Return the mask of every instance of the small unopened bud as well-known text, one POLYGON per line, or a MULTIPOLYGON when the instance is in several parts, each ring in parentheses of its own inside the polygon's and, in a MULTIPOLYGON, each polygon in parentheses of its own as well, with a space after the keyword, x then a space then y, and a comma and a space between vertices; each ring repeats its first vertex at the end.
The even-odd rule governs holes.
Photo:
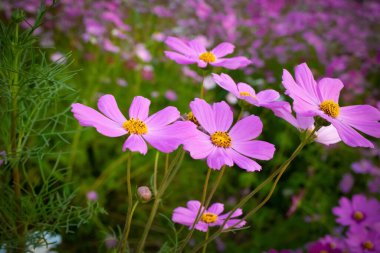
POLYGON ((139 198, 140 198, 144 201, 148 201, 151 200, 152 196, 152 193, 150 189, 148 188, 150 187, 144 186, 140 186, 137 190, 139 198))
POLYGON ((12 12, 12 20, 14 23, 18 23, 22 22, 25 18, 25 13, 24 11, 20 9, 16 9, 16 10, 12 12))

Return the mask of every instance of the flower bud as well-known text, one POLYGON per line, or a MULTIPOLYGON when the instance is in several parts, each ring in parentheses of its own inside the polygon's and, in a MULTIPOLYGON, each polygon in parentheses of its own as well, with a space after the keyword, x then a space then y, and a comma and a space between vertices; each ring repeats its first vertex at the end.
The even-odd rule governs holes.
POLYGON ((149 187, 145 186, 140 186, 137 190, 139 198, 143 200, 143 201, 147 201, 151 200, 152 196, 152 192, 150 191, 149 187))

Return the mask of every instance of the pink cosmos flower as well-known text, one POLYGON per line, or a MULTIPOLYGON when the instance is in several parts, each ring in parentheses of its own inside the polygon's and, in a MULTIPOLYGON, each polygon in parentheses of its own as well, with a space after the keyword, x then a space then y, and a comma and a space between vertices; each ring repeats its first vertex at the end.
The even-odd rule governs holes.
POLYGON ((319 241, 312 243, 306 248, 308 248, 307 251, 309 253, 342 253, 342 250, 338 248, 333 248, 328 244, 323 243, 319 241))
POLYGON ((226 58, 222 58, 225 56, 232 53, 235 47, 233 44, 226 42, 220 44, 210 51, 207 50, 203 43, 201 43, 199 39, 188 41, 173 37, 168 37, 164 42, 171 48, 177 52, 169 51, 165 51, 165 55, 170 59, 174 60, 179 64, 184 64, 184 65, 197 63, 200 68, 205 68, 209 64, 215 66, 224 67, 230 69, 235 69, 242 68, 250 64, 252 62, 245 57, 240 56, 238 57, 226 58))
POLYGON ((260 107, 264 107, 270 109, 278 108, 286 106, 287 102, 283 101, 279 101, 280 95, 277 91, 270 89, 262 91, 256 94, 255 90, 249 85, 245 83, 239 82, 237 85, 234 81, 229 75, 223 73, 219 75, 213 73, 212 76, 215 81, 219 86, 228 91, 234 95, 239 99, 241 99, 255 106, 260 107))
POLYGON ((368 199, 363 195, 357 194, 352 197, 352 201, 345 197, 342 197, 339 201, 339 206, 332 209, 333 212, 337 217, 336 221, 340 224, 346 226, 354 227, 359 226, 363 227, 366 226, 371 226, 376 223, 380 221, 380 203, 375 199, 368 199))
MULTIPOLYGON (((274 108, 273 111, 276 116, 281 118, 285 120, 292 125, 301 131, 311 131, 315 129, 314 121, 314 117, 301 116, 299 115, 293 116, 290 105, 286 102, 288 104, 280 108, 274 108)), ((325 126, 320 128, 319 130, 315 132, 315 141, 328 146, 329 145, 337 143, 341 141, 338 133, 336 129, 333 125, 328 125, 330 126, 325 126)))
MULTIPOLYGON (((173 222, 187 226, 191 229, 193 224, 196 219, 199 209, 201 208, 200 221, 195 225, 195 229, 203 232, 207 232, 209 227, 220 226, 224 223, 228 216, 229 216, 230 212, 223 214, 222 213, 224 210, 224 204, 220 203, 213 203, 207 210, 203 205, 202 208, 200 202, 195 200, 187 201, 187 207, 177 207, 173 212, 172 218, 173 222)), ((239 228, 243 227, 246 223, 246 221, 236 218, 243 214, 241 209, 237 209, 226 223, 223 229, 227 229, 233 226, 235 228, 239 228)))
POLYGON ((380 234, 379 232, 374 230, 369 230, 361 227, 357 227, 355 228, 350 230, 346 239, 346 242, 350 250, 349 252, 352 253, 371 253, 380 252, 380 234))
POLYGON ((231 128, 233 120, 233 114, 231 109, 226 102, 215 103, 211 106, 205 101, 201 99, 196 99, 189 104, 194 118, 199 124, 202 130, 189 128, 189 131, 193 131, 193 138, 184 138, 184 149, 190 152, 191 157, 195 159, 202 159, 207 158, 207 163, 210 168, 219 170, 223 165, 232 166, 234 163, 240 167, 250 172, 261 170, 261 166, 249 157, 262 160, 269 160, 273 157, 275 149, 274 145, 267 142, 253 139, 259 136, 262 131, 263 125, 259 117, 253 115, 246 117, 239 121, 231 128))
POLYGON ((358 105, 341 107, 338 103, 340 92, 344 85, 339 79, 327 78, 323 78, 317 83, 306 63, 297 66, 295 70, 296 82, 287 70, 283 71, 282 83, 286 89, 286 93, 294 100, 294 111, 302 116, 319 116, 332 124, 336 129, 343 142, 352 147, 374 147, 372 143, 357 132, 358 130, 376 138, 380 138, 380 111, 374 107, 367 105, 358 105))
POLYGON ((180 116, 179 111, 174 107, 170 106, 163 109, 148 117, 150 103, 149 99, 137 95, 133 100, 129 110, 129 119, 126 119, 119 109, 113 95, 102 95, 98 101, 98 107, 101 113, 89 107, 79 103, 72 104, 72 111, 75 118, 79 121, 80 125, 85 126, 95 127, 97 131, 103 135, 110 137, 118 137, 124 135, 129 135, 123 146, 123 152, 127 149, 145 154, 147 153, 147 142, 152 146, 160 151, 167 153, 174 151, 180 145, 180 139, 172 133, 181 132, 183 128, 187 128, 190 122, 175 122, 180 116))

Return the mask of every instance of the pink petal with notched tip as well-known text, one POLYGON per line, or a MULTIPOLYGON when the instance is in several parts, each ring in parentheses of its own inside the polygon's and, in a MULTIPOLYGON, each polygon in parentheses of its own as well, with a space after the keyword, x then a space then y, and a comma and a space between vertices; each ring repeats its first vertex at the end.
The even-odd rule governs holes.
POLYGON ((238 152, 246 156, 262 160, 268 160, 272 159, 275 151, 275 146, 272 144, 264 141, 254 140, 253 141, 235 142, 233 142, 233 144, 232 148, 238 152))
POLYGON ((195 100, 190 103, 190 107, 193 114, 204 129, 211 134, 215 132, 216 128, 214 114, 212 107, 205 101, 201 99, 196 98, 195 100))
POLYGON ((131 134, 124 143, 122 150, 125 152, 127 148, 128 149, 133 152, 139 152, 144 155, 147 153, 147 145, 146 143, 140 135, 132 134, 131 134))
POLYGON ((341 91, 344 86, 341 80, 332 78, 322 78, 318 83, 318 88, 317 86, 320 101, 322 102, 326 100, 332 100, 337 103, 339 102, 339 96, 341 91))
POLYGON ((251 159, 247 157, 246 157, 232 149, 228 149, 227 151, 230 158, 231 157, 233 161, 233 162, 241 168, 249 172, 258 171, 262 170, 261 169, 261 167, 258 163, 251 159))
POLYGON ((207 157, 207 164, 211 169, 220 170, 223 165, 226 165, 230 167, 233 166, 233 161, 229 155, 227 154, 227 150, 223 148, 220 148, 216 147, 207 157))
POLYGON ((106 117, 102 114, 95 110, 89 107, 79 103, 74 103, 71 107, 75 118, 78 120, 80 125, 84 126, 88 126, 95 127, 98 132, 106 136, 111 137, 118 137, 127 134, 127 131, 122 127, 120 123, 114 121, 106 117))
POLYGON ((101 112, 109 118, 118 123, 123 124, 126 120, 126 119, 122 113, 121 113, 119 108, 113 95, 111 95, 107 94, 100 97, 98 101, 98 107, 101 112))
POLYGON ((217 131, 227 132, 231 126, 233 121, 233 113, 230 106, 225 102, 223 100, 222 102, 214 103, 212 107, 214 114, 216 128, 216 132, 217 131))
POLYGON ((132 118, 141 120, 142 121, 146 121, 144 120, 148 117, 150 104, 150 100, 141 96, 135 96, 133 100, 130 107, 129 112, 129 117, 132 118))
POLYGON ((223 42, 218 45, 213 49, 210 51, 218 58, 223 57, 227 55, 232 53, 234 50, 235 46, 232 44, 227 42, 223 42))
POLYGON ((166 56, 167 57, 172 60, 173 60, 179 64, 192 64, 197 62, 198 60, 178 53, 169 51, 166 51, 164 52, 166 56))
POLYGON ((231 137, 233 142, 246 141, 252 140, 253 139, 257 137, 261 134, 263 127, 263 125, 259 117, 258 117, 254 115, 250 115, 240 120, 233 126, 229 132, 230 137, 231 137))

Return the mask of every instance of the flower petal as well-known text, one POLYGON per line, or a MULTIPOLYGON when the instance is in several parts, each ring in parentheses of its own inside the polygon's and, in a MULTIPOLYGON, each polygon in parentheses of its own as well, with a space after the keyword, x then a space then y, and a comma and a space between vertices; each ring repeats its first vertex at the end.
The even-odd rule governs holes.
POLYGON ((189 151, 192 158, 195 159, 203 159, 207 157, 216 147, 211 143, 210 136, 209 136, 198 130, 196 130, 196 135, 190 138, 186 138, 183 142, 184 146, 183 148, 188 151, 189 151))
MULTIPOLYGON (((291 75, 288 71, 284 69, 283 72, 282 79, 282 83, 283 85, 286 89, 286 94, 290 96, 294 101, 293 107, 296 112, 301 114, 305 114, 311 111, 319 110, 319 102, 314 98, 305 90, 299 85, 296 83, 291 75)), ((312 115, 304 115, 307 116, 314 116, 312 115)))
POLYGON ((234 150, 233 149, 229 149, 228 152, 229 156, 233 159, 234 163, 241 168, 249 172, 258 171, 262 170, 261 169, 261 166, 256 162, 255 161, 240 154, 234 150))
POLYGON ((214 53, 217 58, 219 58, 232 53, 234 50, 235 46, 232 44, 227 42, 223 42, 216 46, 211 52, 214 53))
POLYGON ((228 75, 223 73, 220 75, 214 74, 213 72, 212 76, 215 82, 221 87, 226 90, 230 92, 237 97, 239 97, 239 92, 236 84, 232 78, 228 75))
POLYGON ((374 148, 374 147, 373 143, 372 143, 361 135, 351 127, 336 119, 332 119, 326 116, 322 115, 319 115, 322 117, 331 122, 336 129, 339 135, 343 142, 352 147, 365 147, 374 148))
POLYGON ((207 51, 204 45, 200 39, 194 39, 190 41, 189 42, 188 44, 191 49, 195 51, 198 55, 198 56, 203 53, 207 51))
POLYGON ((139 119, 142 121, 146 121, 145 120, 148 116, 149 112, 150 100, 141 96, 135 96, 133 100, 130 107, 129 112, 129 116, 130 118, 139 119))
POLYGON ((211 134, 215 132, 216 130, 216 126, 215 121, 214 112, 212 108, 205 100, 196 98, 195 100, 190 103, 190 107, 194 115, 200 124, 205 130, 211 134))
POLYGON ((164 54, 165 52, 166 57, 170 59, 175 61, 176 63, 181 64, 193 64, 197 62, 199 60, 186 56, 182 55, 178 53, 169 51, 165 51, 164 54))
POLYGON ((132 134, 131 134, 124 143, 123 148, 122 150, 125 152, 127 148, 131 151, 134 152, 139 152, 144 155, 147 153, 147 145, 143 139, 140 135, 132 134))
POLYGON ((332 125, 325 127, 321 127, 316 133, 317 137, 315 141, 321 143, 325 145, 329 145, 334 144, 341 141, 341 139, 336 129, 333 125, 332 125))
POLYGON ((224 67, 232 70, 245 67, 250 64, 251 64, 251 62, 248 58, 240 56, 238 57, 234 57, 226 59, 227 58, 220 58, 218 59, 214 62, 210 63, 210 65, 224 67))
POLYGON ((78 120, 80 125, 84 126, 88 126, 95 127, 97 131, 103 135, 110 137, 118 137, 127 134, 127 130, 123 129, 120 123, 115 122, 108 118, 103 115, 97 111, 89 107, 79 103, 74 103, 71 107, 75 118, 78 120))
POLYGON ((201 202, 200 202, 196 200, 192 200, 187 202, 187 207, 192 211, 197 213, 199 209, 201 206, 201 202))
POLYGON ((220 203, 215 203, 211 205, 207 210, 207 212, 210 212, 214 214, 219 215, 224 211, 224 204, 220 203))
POLYGON ((263 141, 253 140, 255 141, 234 142, 233 143, 233 149, 242 154, 246 156, 262 160, 268 160, 272 159, 275 151, 275 147, 273 144, 263 141))
POLYGON ((158 129, 156 128, 161 128, 171 123, 180 118, 180 113, 177 108, 172 106, 169 106, 153 114, 146 119, 145 122, 147 125, 149 130, 158 129))
MULTIPOLYGON (((231 216, 230 218, 235 218, 242 215, 243 213, 241 208, 238 208, 238 209, 234 211, 234 212, 231 216)), ((228 217, 231 212, 228 212, 224 214, 219 216, 219 218, 224 220, 228 217)))
POLYGON ((213 107, 216 129, 218 131, 227 132, 231 126, 233 121, 233 113, 230 106, 225 102, 223 100, 222 102, 214 103, 212 107, 213 107))
POLYGON ((191 55, 195 53, 193 49, 188 46, 184 41, 178 38, 169 36, 165 41, 165 44, 174 50, 185 55, 191 55))
POLYGON ((322 78, 318 83, 318 89, 319 95, 321 102, 325 101, 326 100, 332 100, 337 103, 339 102, 339 96, 341 91, 344 86, 341 80, 332 78, 322 78))
POLYGON ((313 101, 314 103, 318 104, 323 101, 319 101, 319 98, 317 90, 317 84, 310 69, 306 63, 303 63, 295 67, 295 78, 297 83, 305 92, 309 94, 309 96, 313 101))
POLYGON ((232 142, 246 141, 251 140, 257 137, 261 134, 263 126, 262 122, 261 122, 260 118, 254 115, 251 115, 244 118, 239 121, 233 126, 229 132, 230 137, 232 138, 232 142))
POLYGON ((109 118, 116 122, 117 122, 122 125, 126 120, 126 119, 119 109, 115 99, 113 95, 111 95, 107 94, 100 97, 98 101, 98 107, 101 112, 109 118))
POLYGON ((177 149, 180 144, 182 144, 182 139, 179 137, 183 137, 183 134, 181 134, 181 131, 187 131, 187 125, 194 126, 189 122, 178 122, 178 124, 176 123, 162 127, 158 129, 148 129, 147 133, 143 135, 143 138, 152 146, 161 152, 168 153, 172 152, 177 149))
POLYGON ((258 93, 257 94, 256 96, 260 104, 261 103, 267 103, 275 101, 279 99, 280 98, 280 94, 276 91, 272 89, 266 89, 268 90, 264 90, 258 93))
POLYGON ((340 114, 338 118, 343 122, 373 137, 380 138, 380 122, 379 124, 380 116, 380 111, 374 107, 367 105, 356 105, 352 106, 340 107, 340 114))
POLYGON ((227 150, 229 149, 219 148, 217 147, 208 155, 207 160, 207 164, 211 169, 220 170, 223 165, 226 165, 230 167, 233 166, 233 161, 229 155, 227 154, 227 150))

